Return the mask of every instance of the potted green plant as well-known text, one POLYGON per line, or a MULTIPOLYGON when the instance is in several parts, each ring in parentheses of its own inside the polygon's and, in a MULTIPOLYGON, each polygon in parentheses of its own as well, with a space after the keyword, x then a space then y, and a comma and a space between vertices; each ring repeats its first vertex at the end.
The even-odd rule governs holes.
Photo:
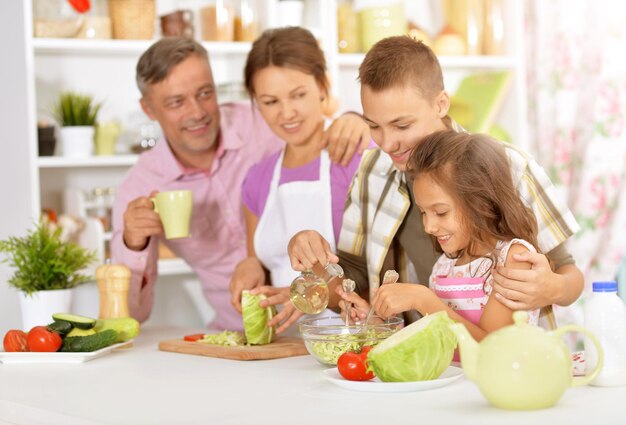
POLYGON ((94 253, 72 242, 62 241, 61 236, 62 228, 53 230, 46 224, 40 221, 35 227, 27 232, 26 236, 20 237, 13 237, 0 241, 0 250, 5 256, 1 261, 8 264, 16 270, 7 283, 20 291, 20 302, 24 329, 29 329, 33 326, 48 324, 52 313, 70 311, 72 293, 71 289, 92 279, 92 278, 80 272, 96 259, 94 253))
POLYGON ((94 138, 95 126, 97 122, 97 116, 101 107, 101 103, 96 103, 92 96, 73 92, 62 92, 59 96, 58 102, 54 105, 54 114, 60 126, 61 150, 63 156, 83 157, 92 155, 94 147, 94 138))

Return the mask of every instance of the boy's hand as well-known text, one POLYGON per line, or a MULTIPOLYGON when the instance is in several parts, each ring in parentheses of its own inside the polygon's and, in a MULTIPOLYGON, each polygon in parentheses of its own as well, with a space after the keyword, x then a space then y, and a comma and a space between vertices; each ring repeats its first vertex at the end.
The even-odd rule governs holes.
POLYGON ((148 245, 149 237, 163 234, 163 229, 159 215, 154 210, 154 206, 150 198, 156 195, 159 192, 153 191, 149 197, 139 197, 129 203, 123 217, 124 221, 123 241, 128 248, 135 251, 141 251, 148 245))
POLYGON ((526 261, 532 264, 531 268, 527 270, 514 269, 500 266, 493 273, 494 280, 493 285, 496 298, 500 303, 513 310, 534 310, 554 303, 551 294, 556 293, 561 293, 557 274, 553 273, 550 267, 549 261, 545 255, 537 253, 515 254, 513 258, 517 261, 526 261))
POLYGON ((353 323, 357 321, 363 321, 366 317, 370 308, 369 303, 362 298, 357 294, 353 292, 347 293, 343 290, 341 286, 336 286, 335 291, 341 298, 338 304, 341 309, 341 317, 345 322, 346 310, 346 302, 351 303, 352 305, 350 311, 350 322, 353 323))
POLYGON ((305 230, 297 233, 292 237, 288 245, 288 252, 292 268, 297 271, 304 271, 308 269, 312 269, 315 264, 319 263, 324 266, 329 262, 338 264, 339 258, 331 251, 329 243, 317 232, 312 230, 305 230))
POLYGON ((268 326, 277 326, 276 333, 280 334, 286 330, 300 318, 304 314, 296 309, 289 297, 289 287, 283 288, 277 288, 270 286, 262 286, 249 291, 253 295, 264 294, 267 298, 259 303, 260 306, 264 308, 274 305, 282 304, 283 307, 281 311, 268 322, 268 326))
POLYGON ((325 132, 319 147, 327 147, 331 161, 347 166, 357 150, 360 155, 370 145, 371 137, 369 127, 360 115, 352 112, 348 112, 337 118, 325 132))
POLYGON ((255 257, 248 257, 240 262, 237 266, 232 276, 230 284, 231 299, 231 303, 235 309, 240 313, 242 312, 241 303, 241 295, 244 290, 249 289, 248 290, 265 285, 265 271, 259 260, 255 257))

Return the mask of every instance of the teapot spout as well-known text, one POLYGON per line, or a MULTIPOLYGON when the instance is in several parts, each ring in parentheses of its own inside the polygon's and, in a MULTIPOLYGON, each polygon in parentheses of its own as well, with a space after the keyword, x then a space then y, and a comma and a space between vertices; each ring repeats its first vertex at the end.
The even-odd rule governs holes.
POLYGON ((465 375, 472 381, 477 381, 478 365, 479 345, 470 334, 466 327, 462 324, 458 323, 449 324, 450 329, 453 331, 457 338, 460 352, 460 357, 465 375))

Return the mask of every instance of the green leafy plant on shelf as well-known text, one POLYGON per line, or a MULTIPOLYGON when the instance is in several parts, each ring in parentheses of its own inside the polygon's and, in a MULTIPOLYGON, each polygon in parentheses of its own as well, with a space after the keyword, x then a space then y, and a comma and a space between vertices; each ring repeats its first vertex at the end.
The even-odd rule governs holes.
POLYGON ((96 103, 91 96, 72 92, 62 92, 59 97, 58 101, 54 107, 54 114, 59 123, 62 127, 81 126, 95 126, 98 113, 102 105, 101 103, 96 103))
POLYGON ((62 228, 52 229, 40 221, 35 228, 28 231, 25 237, 13 237, 0 241, 0 252, 6 255, 1 261, 16 269, 14 275, 8 280, 8 284, 29 295, 37 291, 46 290, 69 289, 93 279, 79 272, 96 260, 95 253, 84 248, 72 242, 61 241, 62 228))

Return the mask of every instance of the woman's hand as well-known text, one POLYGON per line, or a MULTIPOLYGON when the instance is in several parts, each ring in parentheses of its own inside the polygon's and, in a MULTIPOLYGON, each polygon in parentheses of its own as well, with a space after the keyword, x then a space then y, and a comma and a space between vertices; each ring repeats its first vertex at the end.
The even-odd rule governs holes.
POLYGON ((361 155, 371 142, 370 128, 359 114, 352 112, 348 112, 337 118, 325 132, 320 144, 322 148, 327 147, 329 154, 331 160, 344 166, 348 165, 357 150, 361 155))
POLYGON ((370 308, 370 304, 354 292, 346 293, 341 286, 337 286, 335 291, 341 298, 338 304, 341 310, 341 317, 345 322, 346 316, 346 303, 351 303, 350 316, 350 322, 353 323, 357 321, 363 321, 366 317, 370 308))
POLYGON ((282 310, 268 322, 268 326, 277 326, 276 333, 279 334, 285 331, 301 317, 303 313, 296 309, 289 297, 289 287, 283 288, 277 288, 270 286, 264 286, 253 289, 249 292, 254 295, 264 294, 267 298, 258 304, 263 308, 275 305, 282 305, 282 310))
POLYGON ((242 312, 241 303, 241 297, 243 290, 248 290, 265 285, 265 270, 257 257, 247 257, 238 264, 232 276, 230 284, 231 299, 231 303, 235 309, 240 313, 242 312))
POLYGON ((329 262, 338 263, 339 259, 330 249, 330 245, 318 232, 311 230, 305 230, 297 233, 290 240, 288 246, 288 253, 292 268, 297 271, 304 271, 308 269, 312 269, 315 264, 319 263, 325 266, 329 262))

